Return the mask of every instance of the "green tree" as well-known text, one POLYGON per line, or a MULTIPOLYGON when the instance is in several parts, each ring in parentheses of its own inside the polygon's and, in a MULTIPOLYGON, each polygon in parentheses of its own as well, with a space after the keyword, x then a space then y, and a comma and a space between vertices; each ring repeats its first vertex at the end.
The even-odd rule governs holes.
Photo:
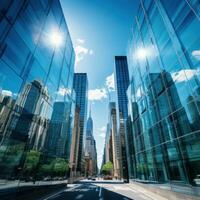
POLYGON ((107 163, 103 165, 101 172, 102 174, 107 175, 112 175, 113 169, 113 163, 109 161, 108 163, 107 161, 107 163))
POLYGON ((26 158, 24 165, 23 172, 26 174, 30 174, 34 172, 35 172, 36 169, 38 165, 41 153, 37 151, 33 150, 31 150, 31 151, 27 153, 26 158))
POLYGON ((56 158, 53 162, 53 171, 55 175, 59 176, 63 176, 67 173, 69 169, 69 165, 67 161, 68 160, 66 160, 62 158, 56 158))

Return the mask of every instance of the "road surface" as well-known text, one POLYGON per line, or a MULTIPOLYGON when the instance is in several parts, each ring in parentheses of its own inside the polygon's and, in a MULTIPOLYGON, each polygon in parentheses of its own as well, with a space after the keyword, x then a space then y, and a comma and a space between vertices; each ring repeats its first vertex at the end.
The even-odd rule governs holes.
POLYGON ((129 186, 129 184, 125 184, 121 182, 113 181, 82 181, 77 184, 73 184, 69 185, 69 187, 55 194, 45 198, 42 200, 65 200, 63 199, 72 200, 128 200, 132 199, 137 200, 154 200, 154 198, 153 198, 141 191, 139 191, 129 186))

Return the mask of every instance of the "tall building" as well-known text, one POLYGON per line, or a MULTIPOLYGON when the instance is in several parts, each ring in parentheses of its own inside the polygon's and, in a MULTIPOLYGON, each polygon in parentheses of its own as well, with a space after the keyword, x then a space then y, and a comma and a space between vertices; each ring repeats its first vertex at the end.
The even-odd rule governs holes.
POLYGON ((76 96, 75 103, 78 108, 79 106, 80 112, 79 120, 80 120, 79 124, 80 128, 79 149, 78 158, 77 171, 84 173, 84 149, 85 135, 86 129, 87 111, 88 93, 88 83, 87 74, 85 73, 75 73, 74 75, 73 86, 76 96))
POLYGON ((105 163, 110 162, 108 161, 113 162, 113 154, 112 141, 112 137, 110 127, 110 125, 108 121, 106 129, 105 144, 105 163))
POLYGON ((74 119, 73 126, 72 139, 70 153, 70 177, 72 180, 72 182, 75 176, 75 178, 80 176, 80 172, 79 174, 77 170, 78 162, 78 158, 80 137, 80 124, 79 126, 80 121, 79 119, 80 115, 80 111, 79 107, 75 107, 74 119))
POLYGON ((65 158, 69 160, 69 149, 71 141, 70 121, 71 103, 67 102, 55 102, 53 106, 53 111, 52 116, 50 122, 48 133, 48 145, 47 150, 48 154, 57 156, 65 158))
POLYGON ((90 107, 89 119, 88 117, 86 128, 86 137, 89 136, 93 136, 93 121, 91 115, 91 109, 90 107))
POLYGON ((97 171, 97 161, 96 142, 93 135, 93 121, 91 115, 91 109, 90 107, 90 112, 89 117, 87 121, 86 132, 85 152, 86 167, 85 172, 86 176, 91 176, 96 175, 97 171))
POLYGON ((116 103, 114 102, 109 102, 108 110, 108 121, 107 125, 105 142, 104 153, 102 164, 103 165, 108 162, 112 162, 113 164, 113 169, 112 174, 113 178, 117 179, 121 179, 123 174, 122 167, 122 162, 121 157, 122 159, 121 150, 122 152, 120 137, 117 125, 117 112, 116 103))
POLYGON ((111 134, 112 142, 112 153, 113 159, 112 157, 113 165, 113 174, 114 178, 119 179, 121 179, 121 164, 120 166, 121 157, 120 140, 117 130, 117 118, 116 103, 114 102, 110 102, 109 105, 109 125, 111 134))
POLYGON ((128 140, 126 132, 126 122, 128 115, 128 100, 126 92, 128 88, 129 84, 129 74, 127 60, 126 56, 115 56, 115 77, 117 92, 117 97, 118 101, 117 103, 118 109, 117 107, 118 119, 118 123, 119 127, 118 128, 121 145, 121 147, 122 165, 121 163, 123 178, 127 180, 128 180, 128 165, 131 161, 128 160, 128 164, 127 162, 128 144, 128 140))
MULTIPOLYGON (((67 155, 60 157, 60 153, 53 157, 48 157, 46 146, 48 138, 49 127, 49 123, 51 119, 60 114, 70 116, 71 95, 73 80, 75 54, 63 12, 59 0, 51 1, 31 1, 5 1, 0 3, 0 16, 1 20, 0 27, 0 98, 0 136, 0 175, 1 179, 8 179, 11 177, 17 179, 20 177, 29 176, 34 177, 39 175, 38 171, 44 164, 46 167, 49 161, 49 166, 59 160, 65 162, 67 155), (35 162, 33 166, 28 171, 27 164, 33 154, 35 162), (63 108, 64 112, 54 108, 59 104, 63 108), (37 169, 33 168, 37 165, 37 169)), ((55 132, 63 137, 59 144, 60 149, 55 151, 65 151, 64 143, 70 138, 66 136, 70 134, 67 130, 61 129, 64 130, 55 132)))
POLYGON ((199 96, 200 77, 198 72, 200 71, 198 53, 200 37, 196 32, 200 31, 200 26, 198 6, 200 2, 196 1, 178 0, 174 1, 160 0, 153 0, 147 1, 141 0, 139 6, 137 15, 134 22, 132 38, 129 45, 128 59, 129 65, 129 71, 132 78, 129 105, 131 108, 131 115, 133 140, 135 152, 135 160, 133 164, 135 173, 134 178, 149 181, 163 182, 171 184, 179 183, 186 185, 194 185, 198 186, 196 180, 200 173, 200 130, 199 123, 200 119, 199 96))

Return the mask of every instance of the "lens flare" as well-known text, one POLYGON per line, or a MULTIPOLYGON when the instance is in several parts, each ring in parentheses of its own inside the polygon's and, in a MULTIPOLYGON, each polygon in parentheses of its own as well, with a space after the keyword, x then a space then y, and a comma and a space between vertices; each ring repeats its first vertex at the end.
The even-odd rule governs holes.
POLYGON ((62 46, 63 42, 63 37, 62 33, 57 30, 53 30, 48 34, 49 36, 49 40, 50 44, 54 47, 58 47, 62 46))
POLYGON ((139 48, 136 53, 136 58, 142 60, 146 58, 147 58, 148 54, 148 50, 144 48, 139 48))

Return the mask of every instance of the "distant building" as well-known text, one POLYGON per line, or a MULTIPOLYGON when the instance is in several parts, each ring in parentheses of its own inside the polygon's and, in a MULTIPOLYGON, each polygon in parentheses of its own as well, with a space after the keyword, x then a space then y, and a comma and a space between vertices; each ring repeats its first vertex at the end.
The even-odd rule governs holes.
POLYGON ((91 108, 90 110, 89 117, 87 121, 86 130, 86 137, 91 136, 93 136, 93 121, 91 115, 91 108))
POLYGON ((122 162, 121 157, 122 159, 121 152, 121 146, 120 137, 119 133, 117 129, 117 116, 116 103, 114 102, 110 102, 108 108, 108 122, 106 132, 105 145, 104 150, 103 161, 103 165, 108 162, 112 162, 113 164, 113 178, 120 179, 123 177, 122 174, 122 162))
POLYGON ((3 94, 0 102, 0 143, 1 141, 5 135, 4 136, 5 132, 5 129, 9 119, 9 117, 11 113, 13 107, 15 103, 15 100, 10 96, 3 96, 3 94))
POLYGON ((109 105, 109 116, 110 120, 109 124, 111 133, 112 147, 112 153, 113 159, 112 157, 113 165, 113 174, 114 178, 120 179, 122 177, 121 162, 121 152, 119 136, 117 130, 117 115, 116 106, 115 102, 110 102, 109 105))
POLYGON ((79 170, 79 174, 77 170, 78 164, 78 156, 80 144, 80 124, 79 126, 80 121, 79 119, 80 115, 80 111, 79 107, 75 107, 75 111, 73 125, 72 138, 71 142, 70 157, 70 176, 73 182, 74 176, 75 178, 81 175, 79 170))
POLYGON ((85 73, 75 73, 74 76, 73 84, 73 88, 76 94, 76 96, 75 103, 78 108, 79 106, 80 111, 79 120, 80 120, 79 124, 80 128, 79 149, 78 158, 77 171, 83 173, 85 172, 84 159, 84 147, 86 128, 87 112, 88 94, 88 83, 87 74, 85 73))
POLYGON ((97 160, 96 143, 93 134, 93 121, 91 115, 91 108, 90 111, 89 117, 87 121, 86 132, 85 152, 85 161, 86 165, 85 168, 85 172, 86 176, 91 176, 96 175, 97 171, 97 160))
POLYGON ((48 140, 48 151, 47 149, 48 154, 52 155, 53 156, 57 156, 65 158, 69 160, 69 152, 67 152, 67 149, 71 148, 69 146, 71 143, 71 134, 70 127, 71 123, 70 118, 71 107, 71 103, 65 102, 55 102, 53 107, 53 111, 49 127, 48 140))

